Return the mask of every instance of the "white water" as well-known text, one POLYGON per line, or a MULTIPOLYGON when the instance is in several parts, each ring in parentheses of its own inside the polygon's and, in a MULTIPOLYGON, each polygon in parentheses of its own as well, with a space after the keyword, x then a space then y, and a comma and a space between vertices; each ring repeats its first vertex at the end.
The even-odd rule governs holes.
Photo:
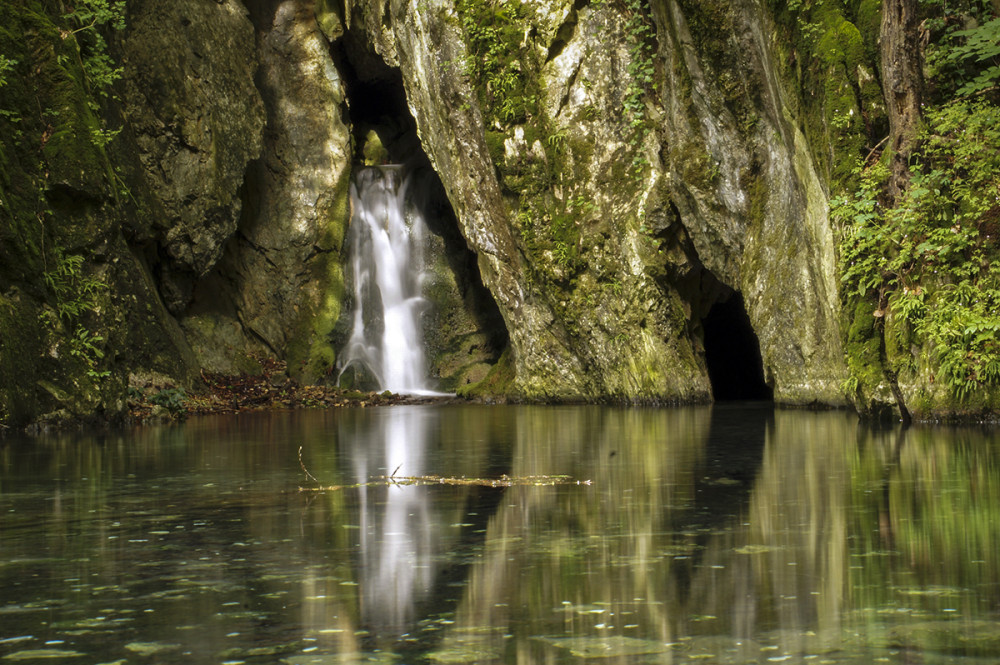
POLYGON ((381 389, 399 393, 429 393, 420 314, 427 304, 421 293, 424 270, 422 248, 427 226, 418 211, 406 204, 408 181, 400 165, 365 168, 358 172, 351 186, 352 214, 349 236, 354 303, 352 335, 340 356, 341 375, 354 364, 363 365, 377 378, 381 389))

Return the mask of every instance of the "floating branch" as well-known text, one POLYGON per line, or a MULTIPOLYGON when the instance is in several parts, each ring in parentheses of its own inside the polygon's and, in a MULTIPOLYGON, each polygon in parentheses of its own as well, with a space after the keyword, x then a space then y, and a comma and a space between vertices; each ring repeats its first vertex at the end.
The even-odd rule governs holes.
MULTIPOLYGON (((299 487, 300 491, 315 491, 320 492, 374 486, 390 486, 447 485, 497 487, 526 486, 583 485, 592 485, 592 480, 577 480, 565 475, 548 475, 510 476, 503 474, 499 478, 449 477, 436 475, 402 476, 395 475, 399 467, 390 475, 377 476, 368 482, 346 485, 320 486, 309 488, 299 487)), ((319 484, 318 480, 306 468, 302 459, 302 448, 299 447, 299 462, 303 471, 310 480, 319 484)))

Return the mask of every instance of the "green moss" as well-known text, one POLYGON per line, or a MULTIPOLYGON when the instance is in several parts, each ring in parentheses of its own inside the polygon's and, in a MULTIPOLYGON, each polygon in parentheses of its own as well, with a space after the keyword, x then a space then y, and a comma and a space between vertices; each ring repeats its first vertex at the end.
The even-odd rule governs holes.
MULTIPOLYGON (((138 267, 120 235, 118 225, 127 213, 116 199, 113 168, 105 148, 109 134, 101 135, 101 115, 108 81, 93 81, 84 70, 89 66, 90 77, 113 73, 95 66, 95 54, 105 55, 102 42, 92 30, 74 34, 68 31, 79 26, 62 16, 68 8, 30 0, 0 3, 0 53, 17 63, 0 91, 0 284, 4 285, 0 298, 0 403, 4 404, 2 418, 18 427, 51 413, 56 418, 112 417, 121 409, 128 365, 155 339, 166 337, 161 326, 140 325, 130 314, 136 308, 157 299, 153 289, 139 294, 143 281, 124 267, 138 267), (61 281, 55 277, 71 260, 73 273, 61 281)), ((175 372, 182 365, 175 354, 162 364, 175 372)))
POLYGON ((342 11, 342 3, 331 0, 317 0, 315 12, 316 18, 321 30, 328 40, 333 41, 341 37, 344 33, 344 29, 342 11))
POLYGON ((513 394, 516 377, 512 350, 508 347, 501 355, 498 361, 490 370, 484 379, 476 383, 458 387, 457 394, 463 397, 478 399, 485 399, 500 398, 513 394))
POLYGON ((366 133, 364 144, 362 150, 364 164, 368 166, 373 166, 385 164, 389 162, 389 156, 388 151, 384 146, 382 140, 373 128, 366 133))
POLYGON ((505 148, 504 144, 507 137, 506 133, 497 131, 488 130, 485 134, 488 151, 493 164, 498 167, 504 164, 505 152, 505 148))
POLYGON ((336 359, 333 337, 334 330, 341 315, 342 305, 345 294, 345 285, 341 255, 350 214, 349 193, 351 170, 346 168, 338 182, 319 245, 327 251, 315 259, 312 266, 313 282, 317 287, 319 302, 303 307, 296 328, 296 333, 289 336, 290 341, 287 351, 287 361, 290 374, 299 381, 309 384, 318 382, 332 374, 336 359))
POLYGON ((9 296, 0 293, 0 372, 0 425, 20 428, 40 412, 36 388, 31 379, 37 374, 36 361, 43 355, 42 342, 44 335, 39 326, 41 313, 31 302, 16 292, 9 296))
POLYGON ((496 123, 519 124, 538 113, 539 94, 537 70, 537 57, 524 42, 523 25, 530 7, 521 3, 495 3, 488 0, 458 0, 456 5, 470 57, 467 68, 476 90, 487 127, 496 123))
POLYGON ((867 147, 880 142, 886 124, 881 92, 874 75, 878 64, 877 48, 879 1, 874 8, 867 0, 859 5, 857 23, 850 21, 842 5, 830 3, 801 3, 793 5, 775 1, 768 3, 774 13, 779 32, 777 60, 786 89, 800 92, 789 100, 792 113, 800 118, 814 160, 822 176, 833 190, 853 186, 853 167, 857 160, 865 156, 867 147))
POLYGON ((860 32, 865 52, 865 61, 870 64, 879 63, 880 57, 878 42, 880 36, 882 0, 860 0, 854 22, 860 32))
POLYGON ((846 391, 863 413, 869 413, 878 408, 876 401, 881 392, 879 387, 884 381, 884 375, 881 332, 876 325, 876 319, 873 315, 874 308, 872 304, 864 300, 857 300, 851 309, 845 308, 844 312, 850 312, 846 319, 847 332, 845 346, 845 354, 850 375, 846 391))

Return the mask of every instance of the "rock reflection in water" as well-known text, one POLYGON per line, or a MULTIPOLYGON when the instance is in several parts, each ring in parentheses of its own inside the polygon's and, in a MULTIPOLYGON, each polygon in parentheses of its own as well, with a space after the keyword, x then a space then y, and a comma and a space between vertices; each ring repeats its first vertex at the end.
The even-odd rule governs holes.
POLYGON ((61 651, 85 653, 89 662, 132 661, 129 645, 157 645, 157 663, 367 662, 374 658, 410 663, 580 663, 599 656, 603 663, 915 662, 965 664, 1000 654, 1000 452, 991 430, 926 428, 906 431, 866 429, 849 414, 759 410, 733 405, 722 408, 634 409, 599 407, 402 407, 196 419, 182 426, 99 436, 0 442, 0 589, 0 658, 14 660, 58 644, 61 651), (476 477, 566 474, 592 484, 510 488, 356 486, 392 472, 476 477), (301 445, 309 472, 337 491, 299 493, 304 479, 295 454, 301 445))

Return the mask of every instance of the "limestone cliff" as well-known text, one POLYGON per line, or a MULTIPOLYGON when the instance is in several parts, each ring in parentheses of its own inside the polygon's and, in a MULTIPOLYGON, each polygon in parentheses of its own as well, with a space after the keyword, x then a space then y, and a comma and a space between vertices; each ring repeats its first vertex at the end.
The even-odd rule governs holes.
POLYGON ((870 413, 920 394, 925 415, 954 409, 953 396, 931 385, 934 365, 897 377, 882 331, 871 319, 872 305, 840 294, 839 235, 829 211, 832 195, 855 185, 857 161, 876 154, 888 126, 879 79, 879 1, 782 3, 745 0, 388 0, 376 3, 359 0, 135 0, 120 25, 87 26, 49 0, 13 0, 0 13, 0 425, 124 412, 126 391, 176 384, 196 388, 196 371, 252 372, 262 355, 287 361, 290 376, 304 382, 334 381, 346 301, 343 272, 351 174, 356 164, 391 158, 422 176, 436 220, 430 312, 424 320, 440 385, 499 398, 663 403, 704 402, 728 393, 717 367, 750 358, 758 392, 785 404, 856 405, 870 413))
POLYGON ((742 293, 776 399, 790 403, 844 403, 839 387, 846 374, 840 346, 833 232, 827 214, 827 195, 814 159, 775 67, 768 37, 774 28, 756 4, 660 2, 643 12, 624 13, 616 3, 523 2, 513 8, 486 2, 389 2, 385 16, 370 18, 371 6, 351 29, 380 28, 368 36, 371 49, 401 70, 421 140, 444 183, 470 246, 478 253, 485 281, 494 293, 510 329, 514 370, 513 391, 526 397, 682 401, 711 398, 702 345, 702 321, 715 303, 742 293), (691 22, 715 26, 711 35, 692 36, 691 22), (745 72, 743 81, 726 80, 730 68, 745 72), (636 80, 649 67, 646 83, 636 80))
POLYGON ((247 352, 287 359, 292 376, 314 382, 331 366, 335 354, 328 337, 339 315, 343 289, 341 250, 348 211, 348 186, 351 170, 351 135, 342 116, 345 103, 344 86, 316 20, 312 3, 288 0, 280 3, 251 3, 251 15, 257 31, 255 52, 261 61, 255 80, 267 115, 263 154, 245 170, 242 217, 221 259, 195 290, 192 304, 180 320, 204 366, 213 371, 233 372, 246 367, 247 352))

